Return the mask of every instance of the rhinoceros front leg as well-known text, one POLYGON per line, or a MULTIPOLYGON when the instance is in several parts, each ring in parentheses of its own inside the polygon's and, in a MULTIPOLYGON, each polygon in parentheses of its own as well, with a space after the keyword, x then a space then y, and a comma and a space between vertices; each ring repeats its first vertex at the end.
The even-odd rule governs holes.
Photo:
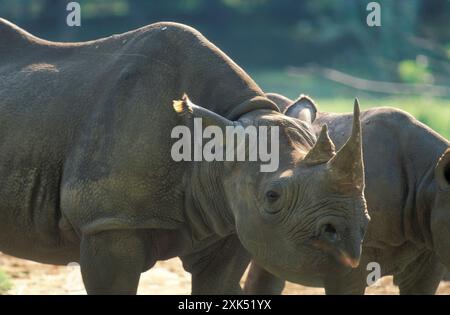
POLYGON ((277 295, 281 294, 283 290, 285 285, 285 281, 275 276, 267 271, 263 268, 258 265, 253 261, 252 261, 247 278, 245 282, 244 291, 245 294, 256 295, 277 295))
POLYGON ((349 273, 344 276, 331 277, 325 280, 324 286, 326 295, 364 295, 367 285, 365 273, 360 266, 359 268, 353 270, 349 273))
POLYGON ((80 250, 80 263, 83 281, 88 294, 136 294, 141 273, 144 269, 145 259, 145 249, 142 237, 135 231, 107 231, 92 235, 83 235, 80 250))
POLYGON ((399 286, 401 296, 402 295, 434 295, 446 270, 445 266, 441 263, 434 253, 430 252, 425 252, 414 261, 407 266, 401 273, 394 274, 394 283, 399 286))
POLYGON ((240 286, 240 281, 243 274, 250 261, 250 255, 243 247, 237 237, 233 234, 198 253, 192 254, 187 256, 181 257, 184 269, 192 274, 192 295, 218 294, 242 294, 242 290, 240 286))

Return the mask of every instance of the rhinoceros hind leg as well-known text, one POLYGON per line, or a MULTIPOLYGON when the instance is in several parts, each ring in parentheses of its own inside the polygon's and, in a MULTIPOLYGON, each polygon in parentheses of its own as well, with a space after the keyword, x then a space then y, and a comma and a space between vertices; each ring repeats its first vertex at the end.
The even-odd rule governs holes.
POLYGON ((394 275, 394 283, 399 286, 401 296, 402 295, 431 295, 435 294, 441 280, 446 270, 443 264, 438 259, 434 253, 426 252, 420 256, 415 261, 410 264, 400 273, 394 275))
POLYGON ((275 276, 264 269, 252 261, 248 275, 245 284, 244 290, 245 294, 256 295, 277 295, 281 294, 283 290, 285 285, 285 281, 275 276))
POLYGON ((244 272, 250 261, 250 255, 244 248, 236 236, 232 235, 212 245, 201 252, 181 257, 184 269, 192 274, 192 288, 191 293, 194 295, 217 294, 234 294, 232 295, 242 294, 242 290, 240 285, 240 281, 244 272))
POLYGON ((123 295, 136 294, 141 273, 145 268, 145 263, 146 259, 143 238, 134 231, 120 231, 107 231, 92 235, 87 235, 82 237, 80 252, 81 257, 80 262, 82 275, 86 290, 88 294, 118 294, 123 295))

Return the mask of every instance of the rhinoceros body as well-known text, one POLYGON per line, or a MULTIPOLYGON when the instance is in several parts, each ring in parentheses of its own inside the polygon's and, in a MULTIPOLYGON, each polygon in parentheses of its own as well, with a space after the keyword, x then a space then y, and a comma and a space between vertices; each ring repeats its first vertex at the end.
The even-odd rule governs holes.
MULTIPOLYGON (((232 105, 243 103, 260 94, 257 86, 230 61, 213 55, 217 50, 200 48, 201 38, 194 42, 195 33, 186 27, 174 24, 158 24, 136 31, 102 40, 78 44, 57 44, 38 40, 2 21, 0 25, 1 42, 0 51, 1 169, 0 174, 3 184, 0 192, 2 224, 2 250, 20 256, 27 256, 39 261, 58 262, 49 256, 50 251, 73 248, 78 235, 113 229, 143 229, 147 228, 176 229, 185 226, 182 173, 183 165, 170 162, 171 128, 177 124, 177 118, 172 108, 172 101, 181 97, 184 91, 191 91, 190 96, 216 106, 213 110, 226 116, 232 105), (196 69, 195 62, 183 61, 189 54, 169 59, 165 56, 191 37, 190 48, 204 54, 205 63, 217 63, 224 69, 220 75, 196 69), (213 99, 228 91, 233 91, 224 105, 213 99), (203 82, 212 86, 205 91, 195 87, 187 77, 193 77, 197 86, 203 82), (103 205, 86 206, 92 199, 98 199, 103 205), (179 68, 183 63, 187 65, 184 70, 179 68)), ((77 257, 73 256, 62 260, 62 264, 77 257)))
MULTIPOLYGON (((359 294, 364 293, 366 286, 373 283, 377 275, 392 275, 402 294, 434 294, 446 267, 450 267, 450 248, 446 244, 450 237, 450 142, 403 111, 391 108, 376 108, 361 112, 366 183, 365 192, 369 214, 371 219, 364 241, 360 266, 348 273, 332 277, 323 283, 327 293, 341 294, 352 293, 359 294)), ((350 115, 320 112, 309 98, 303 97, 295 104, 276 94, 268 94, 269 98, 277 102, 280 108, 289 108, 292 104, 312 113, 309 117, 316 117, 313 123, 317 131, 325 124, 329 126, 330 136, 338 148, 342 145, 349 130, 346 125, 350 115)), ((247 281, 247 290, 252 293, 279 293, 283 285, 269 274, 254 265, 247 281)))
MULTIPOLYGON (((0 191, 0 250, 8 254, 45 263, 62 264, 80 260, 80 245, 83 235, 95 235, 104 231, 116 231, 123 234, 133 230, 145 234, 145 247, 151 249, 153 257, 144 257, 143 269, 148 269, 156 260, 191 254, 228 238, 228 230, 219 234, 198 218, 192 223, 185 210, 185 185, 183 178, 185 164, 173 162, 170 155, 171 128, 180 123, 172 107, 172 101, 181 97, 187 91, 193 100, 210 105, 209 109, 227 117, 237 105, 249 103, 262 93, 253 81, 229 59, 194 30, 174 23, 160 23, 124 34, 86 43, 61 44, 39 40, 2 19, 0 27, 0 176, 2 184, 0 191)), ((137 245, 125 235, 117 243, 118 249, 133 257, 137 245)), ((263 99, 253 108, 274 108, 271 103, 263 99)))
MULTIPOLYGON (((354 270, 352 274, 335 283, 336 287, 330 286, 330 292, 342 293, 351 292, 361 293, 366 285, 369 274, 376 270, 372 262, 378 264, 382 275, 394 275, 394 282, 399 286, 401 294, 429 294, 435 292, 444 272, 444 264, 450 268, 449 251, 438 248, 435 243, 441 243, 450 237, 450 225, 444 231, 431 222, 441 216, 440 212, 446 211, 449 218, 441 217, 444 224, 450 224, 450 203, 446 203, 443 210, 439 204, 440 195, 450 194, 441 190, 435 178, 435 169, 439 160, 450 146, 448 141, 406 113, 395 109, 387 108, 370 109, 362 113, 363 137, 363 147, 365 151, 366 179, 366 198, 371 221, 363 245, 363 252, 360 269, 354 270)), ((315 125, 328 124, 330 128, 330 135, 338 146, 343 144, 343 135, 348 132, 344 122, 349 119, 349 115, 319 113, 315 125)))
POLYGON ((239 281, 248 263, 250 252, 264 266, 281 276, 296 277, 300 265, 322 272, 337 264, 323 249, 311 247, 311 239, 324 243, 330 233, 324 233, 336 203, 346 215, 333 225, 332 236, 341 235, 342 239, 328 247, 338 259, 345 256, 347 264, 359 259, 362 236, 368 221, 363 196, 364 176, 362 163, 359 118, 355 119, 351 138, 343 150, 316 164, 314 156, 323 156, 309 125, 281 113, 242 69, 194 29, 175 23, 158 23, 127 33, 85 43, 54 43, 39 39, 4 20, 0 20, 0 221, 0 250, 8 254, 45 263, 62 264, 79 260, 87 293, 136 293, 140 273, 153 266, 156 261, 180 256, 186 270, 192 273, 192 293, 236 293, 240 291, 239 281), (222 130, 231 126, 266 125, 280 127, 280 166, 278 171, 270 174, 260 173, 259 160, 252 163, 224 162, 175 162, 171 155, 173 127, 181 125, 189 129, 195 116, 222 130), (300 186, 308 186, 310 182, 302 181, 307 175, 327 190, 297 193, 298 200, 285 198, 300 186), (330 207, 322 210, 321 201, 328 199, 330 207), (184 93, 203 108, 195 105, 186 97, 177 103, 184 93), (335 188, 344 181, 348 184, 343 191, 335 188), (310 211, 301 211, 306 205, 310 211))

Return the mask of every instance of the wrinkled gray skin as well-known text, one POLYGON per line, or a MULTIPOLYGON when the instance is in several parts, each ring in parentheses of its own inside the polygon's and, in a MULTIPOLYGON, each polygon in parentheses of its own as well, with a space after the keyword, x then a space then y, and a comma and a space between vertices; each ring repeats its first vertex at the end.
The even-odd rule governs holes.
MULTIPOLYGON (((366 271, 368 262, 380 263, 382 275, 392 275, 402 294, 434 294, 445 270, 444 266, 450 269, 450 247, 448 243, 450 236, 450 145, 447 140, 403 111, 391 108, 374 108, 361 113, 363 132, 363 145, 366 176, 366 187, 365 192, 371 222, 364 240, 360 266, 348 273, 344 273, 333 280, 322 284, 328 294, 363 294, 366 287, 366 278, 372 270, 366 271)), ((294 102, 278 94, 266 94, 283 109, 289 108, 305 120, 311 117, 316 130, 325 123, 330 127, 330 135, 339 148, 350 131, 346 126, 351 116, 347 114, 337 114, 318 112, 314 102, 305 96, 294 102)), ((285 283, 253 263, 245 288, 248 293, 259 294, 277 294, 281 292, 285 283)))
POLYGON ((320 164, 311 163, 322 153, 314 145, 316 139, 309 125, 280 113, 278 108, 234 62, 192 28, 174 23, 158 23, 120 35, 84 43, 55 43, 38 39, 4 20, 0 20, 0 230, 0 252, 44 263, 61 264, 79 261, 86 290, 91 294, 135 294, 141 274, 159 261, 179 256, 186 270, 192 274, 192 294, 240 293, 239 281, 250 259, 249 252, 262 266, 281 277, 298 282, 299 268, 319 274, 327 270, 344 268, 358 260, 367 217, 363 193, 364 177, 361 153, 359 116, 355 119, 353 135, 344 149, 320 164), (175 163, 171 157, 171 129, 180 124, 191 126, 194 117, 202 117, 207 124, 223 127, 230 125, 268 125, 280 127, 280 169, 274 173, 259 173, 259 162, 217 162, 175 163), (340 240, 324 249, 310 244, 327 241, 326 223, 336 212, 343 218, 337 224, 340 240), (184 92, 204 108, 194 105, 187 97, 171 106, 184 92), (340 189, 342 182, 347 183, 346 189, 340 189))

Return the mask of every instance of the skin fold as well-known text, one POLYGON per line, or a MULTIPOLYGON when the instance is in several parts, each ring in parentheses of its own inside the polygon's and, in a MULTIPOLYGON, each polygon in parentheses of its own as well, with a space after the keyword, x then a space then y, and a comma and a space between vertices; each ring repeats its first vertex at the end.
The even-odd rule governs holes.
MULTIPOLYGON (((450 248, 447 243, 450 236, 450 144, 447 140, 405 112, 392 108, 374 108, 361 113, 366 184, 365 192, 369 214, 371 219, 364 241, 360 266, 347 273, 337 274, 329 281, 324 281, 321 286, 325 288, 327 294, 363 294, 367 284, 367 278, 374 269, 366 268, 370 262, 377 262, 381 268, 381 276, 393 275, 395 284, 399 286, 400 294, 434 294, 446 268, 450 268, 450 248)), ((349 131, 345 123, 352 117, 347 114, 337 114, 320 112, 310 98, 302 96, 296 101, 292 101, 280 95, 267 94, 283 110, 295 105, 297 114, 312 123, 317 132, 325 123, 329 128, 331 138, 339 148, 349 131)), ((252 294, 280 294, 285 283, 253 262, 245 287, 246 292, 252 294)))
POLYGON ((347 269, 359 262, 362 239, 369 221, 363 192, 364 184, 359 108, 355 105, 354 118, 347 121, 352 130, 341 150, 336 151, 325 129, 318 138, 311 125, 281 111, 240 67, 198 32, 190 27, 174 23, 157 23, 126 33, 84 43, 54 43, 37 38, 5 20, 0 20, 0 191, 0 251, 18 257, 51 264, 80 263, 84 283, 88 294, 135 294, 141 273, 149 269, 159 260, 180 257, 186 270, 192 274, 192 294, 241 293, 239 282, 251 257, 277 276, 299 282, 313 274, 320 278, 329 270, 347 269), (262 174, 259 162, 176 162, 171 158, 172 129, 179 125, 192 129, 194 118, 203 118, 204 127, 262 126, 279 127, 280 165, 276 172, 262 174))

